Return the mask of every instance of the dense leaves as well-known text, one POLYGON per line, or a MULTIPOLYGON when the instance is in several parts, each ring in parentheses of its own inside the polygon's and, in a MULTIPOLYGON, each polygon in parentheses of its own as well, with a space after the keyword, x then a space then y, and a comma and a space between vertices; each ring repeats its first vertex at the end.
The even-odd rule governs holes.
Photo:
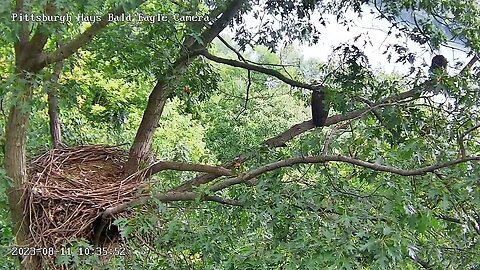
MULTIPOLYGON (((478 79, 472 70, 427 74, 425 67, 415 66, 412 74, 389 74, 373 69, 363 47, 357 44, 336 44, 326 62, 304 58, 294 42, 313 44, 323 38, 321 29, 329 25, 328 14, 333 14, 339 24, 352 25, 360 14, 373 7, 378 17, 387 19, 399 32, 397 38, 408 37, 419 44, 436 49, 450 39, 460 41, 474 51, 478 51, 478 5, 471 1, 324 1, 247 1, 230 24, 232 36, 224 38, 236 51, 219 41, 206 45, 211 53, 247 64, 269 68, 293 80, 324 87, 333 116, 338 118, 359 110, 358 115, 320 129, 311 129, 288 141, 284 147, 268 148, 262 142, 310 118, 308 103, 311 91, 292 87, 269 75, 213 63, 200 55, 180 72, 173 72, 177 60, 187 53, 184 45, 201 40, 200 33, 208 27, 208 23, 174 22, 157 23, 112 23, 72 57, 67 58, 58 83, 51 82, 53 67, 24 78, 17 78, 12 42, 17 41, 18 25, 10 21, 1 21, 0 32, 8 39, 0 41, 0 90, 1 128, 5 128, 10 105, 17 104, 32 112, 29 131, 28 156, 32 157, 50 147, 47 107, 48 92, 58 88, 64 142, 68 144, 131 144, 142 119, 150 94, 158 79, 167 79, 168 99, 155 132, 152 150, 158 160, 222 165, 245 153, 248 158, 233 166, 232 173, 241 175, 269 163, 300 156, 340 155, 386 167, 412 170, 480 154, 478 79), (24 94, 18 88, 33 80, 34 98, 31 102, 21 103, 24 94), (406 98, 382 103, 385 99, 409 91, 416 91, 406 98)), ((244 183, 220 191, 214 194, 237 201, 241 207, 197 200, 186 202, 163 202, 156 198, 132 210, 137 214, 130 219, 118 218, 113 222, 127 248, 127 255, 113 257, 107 263, 96 256, 83 256, 79 250, 93 247, 84 239, 76 239, 67 246, 73 251, 56 257, 56 264, 81 269, 100 267, 107 269, 475 269, 480 266, 480 168, 477 159, 416 175, 405 176, 341 162, 296 165, 272 169, 244 183)), ((203 15, 219 10, 229 3, 222 1, 147 1, 134 12, 203 15)), ((16 259, 5 253, 14 243, 5 194, 11 182, 0 169, 0 263, 12 269, 16 259)), ((192 179, 197 173, 172 170, 153 175, 147 191, 162 193, 192 179)), ((74 23, 70 25, 49 25, 52 36, 45 47, 48 53, 69 40, 87 25, 74 23)), ((72 14, 103 13, 114 6, 114 2, 69 3, 54 1, 58 9, 72 14)), ((397 63, 414 65, 416 56, 399 41, 388 48, 385 61, 395 54, 397 63)), ((207 184, 191 190, 205 196, 213 195, 207 184)), ((41 12, 41 4, 36 2, 31 11, 41 12)), ((124 6, 126 10, 134 9, 133 2, 124 6)), ((31 29, 38 29, 41 24, 33 24, 31 29)), ((9 12, 1 6, 0 13, 9 12)))

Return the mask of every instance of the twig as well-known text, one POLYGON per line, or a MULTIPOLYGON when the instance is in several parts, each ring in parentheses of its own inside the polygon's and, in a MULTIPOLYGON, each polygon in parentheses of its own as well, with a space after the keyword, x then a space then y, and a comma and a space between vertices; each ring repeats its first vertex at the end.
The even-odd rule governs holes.
POLYGON ((470 133, 479 128, 480 128, 480 123, 478 123, 478 124, 470 128, 469 129, 458 136, 457 141, 459 145, 459 154, 460 158, 466 158, 467 155, 464 143, 464 138, 470 133))

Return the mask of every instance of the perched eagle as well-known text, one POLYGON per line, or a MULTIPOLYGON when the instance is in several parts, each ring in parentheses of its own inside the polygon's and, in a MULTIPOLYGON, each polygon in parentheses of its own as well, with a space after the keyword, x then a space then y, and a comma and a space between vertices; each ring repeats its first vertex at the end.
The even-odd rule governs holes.
POLYGON ((328 116, 328 110, 329 112, 328 104, 326 104, 324 92, 320 90, 316 90, 312 92, 311 104, 312 116, 312 120, 315 127, 322 127, 325 123, 328 116))
POLYGON ((442 69, 445 71, 446 71, 448 62, 446 58, 442 55, 437 55, 433 57, 431 65, 429 71, 433 73, 435 69, 442 69))

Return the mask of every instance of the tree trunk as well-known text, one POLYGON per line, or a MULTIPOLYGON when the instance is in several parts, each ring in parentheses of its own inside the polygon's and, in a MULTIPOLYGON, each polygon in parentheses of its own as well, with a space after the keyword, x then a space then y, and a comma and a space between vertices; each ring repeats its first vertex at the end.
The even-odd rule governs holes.
POLYGON ((125 174, 128 175, 137 171, 142 161, 148 162, 153 140, 154 133, 156 129, 168 97, 168 91, 165 86, 165 81, 160 79, 158 81, 149 97, 146 109, 143 115, 141 123, 137 131, 134 142, 130 150, 129 159, 125 166, 125 174))
MULTIPOLYGON (((24 219, 24 202, 22 198, 24 184, 27 180, 26 167, 26 144, 29 119, 29 111, 21 106, 26 104, 30 101, 33 87, 29 85, 24 98, 11 108, 6 129, 6 134, 5 157, 4 162, 6 174, 13 182, 13 186, 7 190, 7 195, 10 208, 13 226, 13 231, 15 232, 17 245, 25 247, 28 243, 28 219, 24 219)), ((40 269, 38 257, 26 256, 22 262, 22 269, 40 269)))
POLYGON ((131 174, 138 170, 142 161, 148 163, 151 152, 153 137, 167 99, 172 89, 169 88, 170 81, 183 74, 188 65, 198 56, 200 50, 205 48, 213 41, 228 24, 240 9, 246 0, 231 0, 227 6, 222 9, 212 11, 211 18, 217 17, 218 14, 222 14, 201 36, 201 42, 194 42, 192 38, 185 40, 183 48, 186 48, 182 55, 175 63, 172 68, 171 72, 164 77, 169 79, 159 79, 150 96, 140 125, 133 144, 130 149, 129 159, 125 165, 124 172, 127 175, 131 174))
MULTIPOLYGON (((21 41, 15 43, 15 57, 16 75, 14 99, 14 104, 11 106, 5 132, 6 136, 4 164, 7 177, 12 181, 11 187, 7 190, 7 194, 12 220, 13 228, 16 238, 16 244, 19 246, 28 246, 29 225, 29 221, 24 214, 24 202, 23 198, 24 186, 27 181, 26 150, 29 121, 34 85, 34 78, 40 72, 41 67, 35 64, 44 45, 45 39, 39 36, 31 39, 36 41, 28 42, 28 33, 24 32, 21 41)), ((39 256, 24 256, 21 262, 22 269, 41 269, 41 264, 39 256)))
POLYGON ((56 63, 54 68, 53 75, 50 86, 48 90, 48 109, 50 130, 51 138, 54 148, 59 148, 63 146, 63 143, 61 131, 61 124, 59 115, 58 98, 58 85, 57 83, 59 79, 63 66, 63 61, 56 63))

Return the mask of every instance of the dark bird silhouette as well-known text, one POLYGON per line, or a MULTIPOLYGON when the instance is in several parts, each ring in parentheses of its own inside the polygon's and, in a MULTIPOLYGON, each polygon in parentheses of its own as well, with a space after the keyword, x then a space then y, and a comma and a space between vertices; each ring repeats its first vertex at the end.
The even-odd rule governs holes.
POLYGON ((446 88, 443 82, 444 75, 446 75, 446 73, 448 62, 446 58, 442 55, 437 55, 433 57, 431 65, 429 69, 429 73, 430 79, 433 79, 435 84, 432 89, 433 93, 440 93, 446 90, 446 88))
POLYGON ((325 123, 328 116, 328 112, 329 110, 328 106, 325 101, 325 95, 323 91, 318 90, 312 92, 311 104, 312 114, 312 120, 315 127, 322 127, 325 123))
POLYGON ((429 71, 433 73, 436 69, 442 69, 445 71, 446 71, 448 62, 446 58, 442 55, 437 55, 433 57, 431 65, 429 71))

